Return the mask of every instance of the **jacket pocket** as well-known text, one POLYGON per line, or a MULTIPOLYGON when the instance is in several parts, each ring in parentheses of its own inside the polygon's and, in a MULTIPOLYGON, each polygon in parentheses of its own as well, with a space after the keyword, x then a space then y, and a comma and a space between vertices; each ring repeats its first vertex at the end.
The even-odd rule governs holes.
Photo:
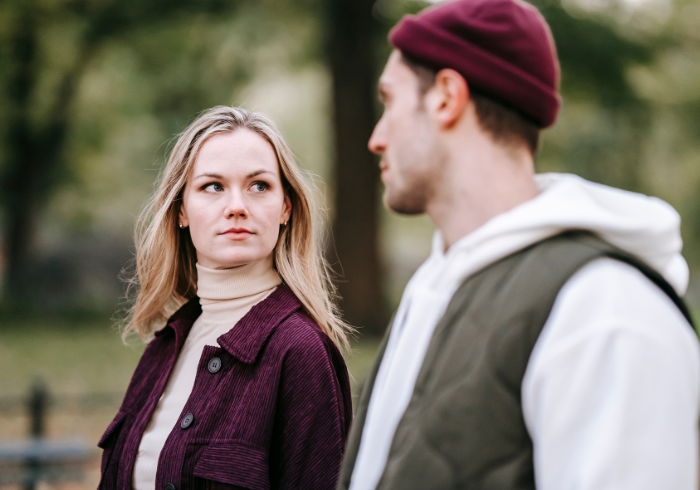
POLYGON ((101 472, 103 477, 108 464, 113 450, 124 422, 127 415, 127 412, 120 411, 109 425, 97 444, 103 451, 101 462, 101 472))
POLYGON ((252 490, 270 490, 270 482, 268 456, 266 451, 237 442, 213 442, 208 445, 195 465, 193 476, 209 482, 202 487, 209 489, 240 488, 252 490))

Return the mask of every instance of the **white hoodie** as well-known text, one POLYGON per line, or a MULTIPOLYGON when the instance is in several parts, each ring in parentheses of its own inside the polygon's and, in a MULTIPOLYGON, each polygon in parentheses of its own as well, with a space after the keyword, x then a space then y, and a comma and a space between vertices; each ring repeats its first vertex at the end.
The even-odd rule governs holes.
MULTIPOLYGON (((596 490, 697 489, 698 476, 698 412, 700 408, 700 348, 694 333, 671 300, 635 268, 611 259, 599 259, 580 270, 563 286, 529 360, 522 387, 523 414, 534 445, 535 478, 538 490, 596 490)), ((494 218, 446 250, 439 232, 434 235, 432 254, 411 279, 403 295, 371 397, 350 490, 373 490, 381 477, 395 429, 409 401, 433 331, 457 288, 467 277, 490 264, 528 246, 569 229, 590 230, 608 242, 641 258, 656 270, 682 295, 688 284, 688 268, 682 256, 678 213, 661 200, 588 182, 573 175, 547 174, 536 176, 541 192, 536 198, 494 218)))

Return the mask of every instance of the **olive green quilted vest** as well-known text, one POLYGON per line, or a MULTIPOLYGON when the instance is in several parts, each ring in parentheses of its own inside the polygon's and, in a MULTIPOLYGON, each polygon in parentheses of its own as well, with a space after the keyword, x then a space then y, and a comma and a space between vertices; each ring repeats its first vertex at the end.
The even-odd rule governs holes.
MULTIPOLYGON (((517 490, 534 489, 533 447, 521 413, 521 385, 530 355, 560 290, 573 274, 594 259, 608 257, 628 263, 641 271, 671 298, 692 325, 687 309, 673 289, 659 274, 639 260, 586 232, 568 232, 538 243, 493 264, 468 278, 455 293, 435 330, 418 376, 411 400, 397 427, 378 490, 428 490, 432 489, 517 490)), ((349 487, 361 439, 369 400, 388 337, 387 333, 374 366, 366 382, 357 407, 338 487, 345 490, 349 487)))

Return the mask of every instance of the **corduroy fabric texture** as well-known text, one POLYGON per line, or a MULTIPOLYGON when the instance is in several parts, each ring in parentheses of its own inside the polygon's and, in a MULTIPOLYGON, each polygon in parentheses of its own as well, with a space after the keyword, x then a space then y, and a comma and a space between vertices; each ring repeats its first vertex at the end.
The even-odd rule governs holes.
POLYGON ((402 52, 419 62, 436 69, 451 68, 462 74, 470 85, 514 107, 537 122, 543 128, 551 126, 555 121, 561 102, 558 92, 559 80, 559 65, 553 38, 546 22, 536 8, 519 0, 454 0, 427 9, 417 15, 406 15, 390 33, 390 42, 402 52))
MULTIPOLYGON (((286 285, 282 285, 266 299, 258 304, 227 333, 217 339, 221 347, 205 346, 200 360, 194 387, 181 415, 193 414, 193 422, 184 429, 178 422, 172 430, 160 455, 156 479, 156 489, 163 489, 170 483, 178 490, 221 488, 262 490, 273 489, 331 489, 336 485, 352 412, 348 375, 342 356, 333 343, 303 311, 300 302, 286 285), (221 368, 212 374, 207 367, 214 356, 221 360, 221 368)), ((98 444, 103 449, 101 489, 130 489, 135 458, 143 432, 164 389, 173 366, 192 325, 201 312, 198 298, 194 298, 176 313, 148 346, 138 365, 119 411, 98 444)))
POLYGON ((231 327, 247 314, 253 306, 268 297, 282 281, 273 267, 272 255, 262 260, 234 268, 219 270, 210 269, 197 264, 197 291, 202 309, 202 313, 193 324, 181 349, 164 391, 153 413, 141 439, 133 473, 133 486, 135 490, 153 490, 154 486, 159 455, 173 427, 181 416, 181 412, 193 389, 201 354, 205 345, 217 345, 216 339, 229 331, 231 327))

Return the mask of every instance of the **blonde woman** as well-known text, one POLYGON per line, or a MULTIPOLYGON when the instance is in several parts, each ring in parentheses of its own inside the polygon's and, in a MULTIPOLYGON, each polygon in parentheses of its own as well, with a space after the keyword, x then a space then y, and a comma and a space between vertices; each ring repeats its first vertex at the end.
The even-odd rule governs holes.
POLYGON ((346 347, 348 328, 337 316, 326 266, 322 258, 312 196, 288 146, 272 122, 261 115, 238 108, 215 107, 202 115, 181 134, 163 171, 157 191, 137 224, 135 283, 139 290, 125 329, 149 342, 133 377, 120 410, 98 444, 103 449, 101 489, 172 490, 224 488, 235 489, 335 489, 352 412, 348 375, 339 347, 346 347))

